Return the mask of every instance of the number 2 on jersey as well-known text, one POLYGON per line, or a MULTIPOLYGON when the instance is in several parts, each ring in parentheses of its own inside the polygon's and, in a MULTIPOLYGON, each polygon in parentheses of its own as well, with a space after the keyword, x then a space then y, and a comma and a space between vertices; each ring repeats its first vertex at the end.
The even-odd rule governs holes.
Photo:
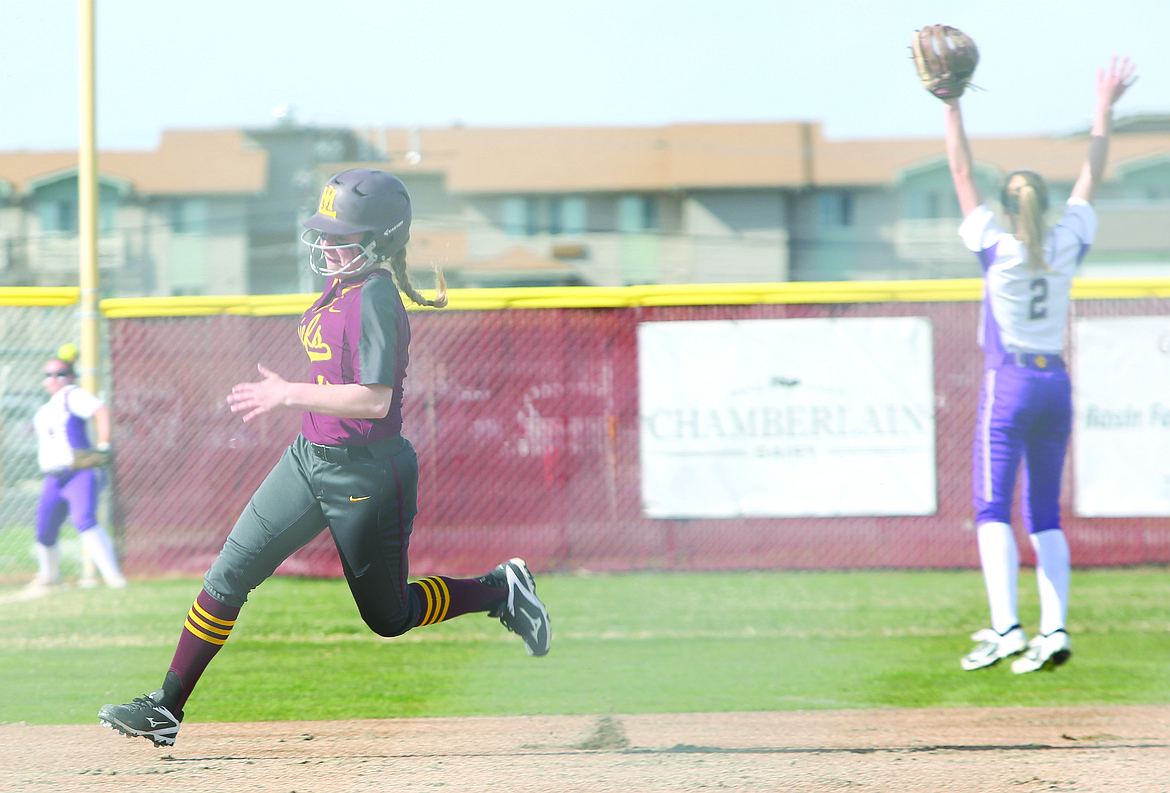
POLYGON ((1047 318, 1047 309, 1046 302, 1048 295, 1048 282, 1046 278, 1040 277, 1031 281, 1030 286, 1033 295, 1029 302, 1029 320, 1035 320, 1047 318))

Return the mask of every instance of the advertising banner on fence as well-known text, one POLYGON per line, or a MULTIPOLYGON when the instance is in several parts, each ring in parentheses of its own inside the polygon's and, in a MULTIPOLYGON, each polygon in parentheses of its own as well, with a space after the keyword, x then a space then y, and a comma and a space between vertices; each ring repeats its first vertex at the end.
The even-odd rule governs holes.
POLYGON ((1073 328, 1075 363, 1073 371, 1074 434, 1073 438, 1074 510, 1083 517, 1121 517, 1170 516, 1170 316, 1075 320, 1073 328))
POLYGON ((640 444, 643 510, 648 517, 673 518, 931 515, 937 510, 932 329, 927 317, 901 318, 795 319, 653 322, 638 325, 640 444))

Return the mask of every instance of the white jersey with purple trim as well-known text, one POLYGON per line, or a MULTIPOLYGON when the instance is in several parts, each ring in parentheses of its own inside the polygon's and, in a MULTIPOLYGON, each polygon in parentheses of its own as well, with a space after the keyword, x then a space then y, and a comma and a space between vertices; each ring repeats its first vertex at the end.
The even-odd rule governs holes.
POLYGON ((1045 256, 1049 269, 1034 269, 1026 262, 1026 252, 1021 241, 998 226, 993 213, 986 205, 979 205, 960 225, 959 234, 966 247, 976 253, 983 267, 985 286, 979 342, 986 353, 1036 353, 1059 354, 1063 351, 1073 275, 1095 237, 1097 215, 1090 203, 1078 198, 1070 198, 1060 222, 1048 232, 1044 246, 1045 256))
POLYGON ((57 471, 69 468, 73 462, 73 448, 89 448, 85 423, 104 403, 98 398, 76 385, 66 385, 53 394, 47 403, 41 406, 35 413, 34 424, 38 440, 38 465, 43 472, 57 471))

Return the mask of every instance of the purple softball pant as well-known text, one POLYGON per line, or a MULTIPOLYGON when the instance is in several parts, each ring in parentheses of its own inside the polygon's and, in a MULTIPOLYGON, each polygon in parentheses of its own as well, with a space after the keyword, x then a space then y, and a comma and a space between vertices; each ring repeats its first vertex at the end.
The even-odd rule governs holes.
POLYGON ((1009 523, 1014 489, 1021 460, 1024 464, 1021 505, 1023 523, 1029 534, 1061 528, 1059 503, 1062 472, 1072 425, 1071 383, 1060 357, 1039 355, 1009 356, 1004 364, 986 370, 980 398, 974 447, 973 498, 977 526, 989 522, 1009 523))
POLYGON ((56 545, 65 518, 69 516, 78 531, 82 533, 97 524, 96 511, 100 489, 103 483, 103 478, 97 469, 85 469, 57 475, 46 475, 36 513, 36 541, 45 546, 56 545))

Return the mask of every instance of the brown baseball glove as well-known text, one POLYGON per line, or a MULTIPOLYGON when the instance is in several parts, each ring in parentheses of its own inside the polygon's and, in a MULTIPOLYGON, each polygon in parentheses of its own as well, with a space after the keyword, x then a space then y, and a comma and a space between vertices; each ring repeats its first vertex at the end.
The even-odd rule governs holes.
POLYGON ((91 448, 87 449, 75 449, 73 453, 73 461, 71 465, 71 470, 78 470, 92 468, 107 467, 110 463, 112 459, 112 454, 110 450, 102 450, 91 448))
POLYGON ((920 79, 927 91, 941 99, 960 97, 969 84, 979 60, 978 50, 973 40, 957 28, 940 25, 932 25, 916 31, 912 39, 913 59, 920 79))

